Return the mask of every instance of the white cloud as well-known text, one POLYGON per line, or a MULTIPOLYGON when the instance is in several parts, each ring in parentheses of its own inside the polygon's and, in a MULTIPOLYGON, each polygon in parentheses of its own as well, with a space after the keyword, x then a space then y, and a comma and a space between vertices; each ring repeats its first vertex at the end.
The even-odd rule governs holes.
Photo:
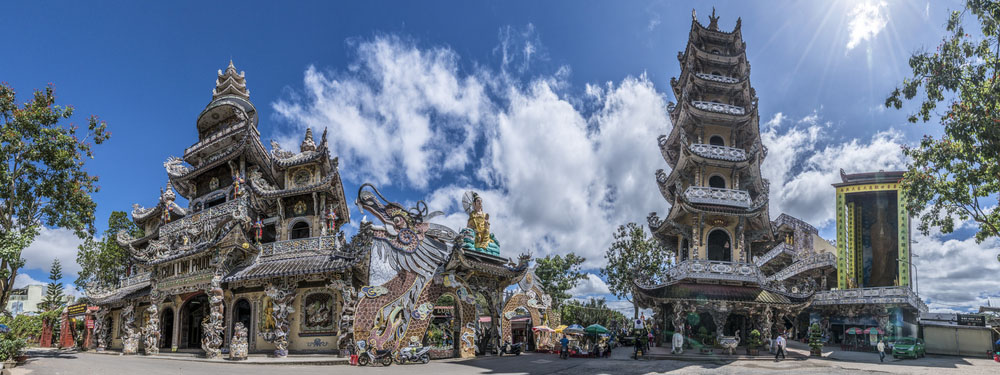
POLYGON ((21 253, 26 262, 23 268, 42 270, 47 274, 54 259, 59 259, 62 266, 63 277, 74 277, 82 269, 76 262, 78 247, 83 241, 76 236, 72 230, 60 228, 50 229, 43 226, 32 244, 21 253))
MULTIPOLYGON (((1000 248, 1000 239, 992 237, 978 245, 972 236, 962 239, 947 239, 935 228, 927 236, 917 231, 912 234, 914 241, 912 245, 916 270, 916 280, 919 287, 920 294, 928 303, 929 310, 939 312, 960 312, 977 311, 978 306, 986 306, 989 297, 1000 297, 1000 282, 996 277, 1000 272, 1000 262, 997 262, 997 253, 996 249, 1000 248)), ((956 220, 957 229, 976 229, 975 223, 956 220)))
POLYGON ((591 273, 587 273, 587 279, 579 281, 576 286, 568 291, 569 294, 575 297, 596 296, 600 296, 610 294, 608 286, 598 275, 591 273))
MULTIPOLYGON (((485 121, 490 104, 480 80, 472 76, 461 77, 458 71, 458 55, 448 48, 419 49, 394 37, 377 37, 373 41, 362 43, 357 47, 358 61, 345 72, 322 72, 311 65, 304 74, 304 92, 296 97, 278 101, 272 105, 278 116, 298 126, 330 130, 330 148, 342 158, 342 173, 356 180, 369 180, 385 185, 399 178, 415 188, 426 188, 429 180, 444 171, 462 170, 470 161, 469 154, 485 121)), ((297 145, 302 133, 285 136, 282 140, 285 145, 297 145)))
POLYGON ((19 273, 16 277, 14 283, 14 288, 22 288, 29 285, 44 285, 47 283, 33 279, 32 277, 24 273, 19 273))
POLYGON ((862 41, 869 41, 881 32, 886 26, 888 22, 887 9, 887 3, 884 1, 866 1, 856 5, 848 14, 849 19, 848 24, 849 39, 846 46, 849 51, 854 48, 862 41))
POLYGON ((653 12, 647 24, 647 31, 653 31, 661 22, 661 17, 659 13, 658 13, 653 12))
POLYGON ((830 124, 823 122, 816 112, 807 116, 795 124, 782 126, 786 115, 778 113, 769 121, 761 134, 762 143, 768 147, 768 155, 761 168, 762 175, 770 181, 770 214, 772 219, 781 213, 787 213, 822 228, 834 219, 835 198, 830 185, 840 181, 839 170, 843 169, 849 173, 884 170, 901 170, 907 166, 901 151, 903 134, 893 129, 876 133, 868 140, 851 139, 845 142, 820 145, 820 141, 828 139, 830 124))

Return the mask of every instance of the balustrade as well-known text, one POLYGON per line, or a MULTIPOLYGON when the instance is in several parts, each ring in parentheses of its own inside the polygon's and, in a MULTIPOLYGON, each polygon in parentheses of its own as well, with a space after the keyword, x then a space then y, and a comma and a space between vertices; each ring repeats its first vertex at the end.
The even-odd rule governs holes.
POLYGON ((693 203, 720 205, 744 208, 749 208, 752 203, 748 192, 742 190, 726 189, 709 187, 691 186, 686 189, 685 194, 687 200, 693 203))
POLYGON ((739 79, 719 75, 703 73, 696 73, 695 75, 700 78, 707 80, 725 83, 738 83, 739 79))
POLYGON ((733 115, 744 115, 746 112, 743 107, 721 103, 701 101, 692 101, 692 105, 697 108, 703 110, 718 113, 733 115))
POLYGON ((712 159, 732 161, 743 161, 747 160, 747 154, 745 150, 738 148, 724 146, 705 144, 691 144, 688 147, 691 152, 703 157, 712 159))

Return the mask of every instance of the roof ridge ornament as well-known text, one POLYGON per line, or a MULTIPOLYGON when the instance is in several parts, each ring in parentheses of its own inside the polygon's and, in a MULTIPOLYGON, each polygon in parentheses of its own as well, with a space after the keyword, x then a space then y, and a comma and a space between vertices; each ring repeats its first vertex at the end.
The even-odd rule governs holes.
POLYGON ((300 152, 312 151, 316 151, 316 144, 315 144, 312 132, 311 127, 307 127, 304 139, 300 146, 300 152))
POLYGON ((716 16, 716 12, 714 6, 712 9, 712 13, 709 17, 710 23, 708 27, 711 30, 719 31, 718 24, 719 16, 716 16))
POLYGON ((240 97, 249 100, 249 91, 246 87, 245 72, 241 71, 237 72, 232 60, 230 60, 229 64, 224 72, 218 69, 218 75, 216 87, 213 91, 213 100, 217 99, 222 96, 231 95, 240 97))

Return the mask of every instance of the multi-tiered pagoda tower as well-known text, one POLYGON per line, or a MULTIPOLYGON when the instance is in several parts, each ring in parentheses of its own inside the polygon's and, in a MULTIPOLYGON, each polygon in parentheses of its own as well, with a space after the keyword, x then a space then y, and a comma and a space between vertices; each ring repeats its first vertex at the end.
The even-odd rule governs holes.
MULTIPOLYGON (((660 191, 672 207, 663 220, 654 211, 648 218, 651 230, 658 239, 675 253, 677 263, 659 285, 647 285, 637 280, 636 299, 642 305, 656 309, 666 331, 676 330, 686 335, 696 335, 703 328, 712 336, 745 335, 755 327, 765 334, 785 317, 795 317, 805 305, 816 282, 805 272, 817 268, 815 263, 800 263, 814 252, 812 240, 816 230, 785 214, 772 224, 768 211, 768 181, 761 177, 760 166, 767 152, 760 139, 756 92, 750 84, 750 65, 746 58, 746 45, 742 38, 739 18, 732 32, 721 31, 714 10, 707 27, 699 23, 694 13, 687 47, 677 55, 682 69, 679 77, 670 80, 677 102, 668 108, 673 125, 670 134, 658 137, 660 150, 671 171, 657 170, 656 178, 660 191), (781 273, 774 260, 797 263, 796 271, 781 273)), ((826 267, 833 267, 832 254, 822 258, 826 267)))

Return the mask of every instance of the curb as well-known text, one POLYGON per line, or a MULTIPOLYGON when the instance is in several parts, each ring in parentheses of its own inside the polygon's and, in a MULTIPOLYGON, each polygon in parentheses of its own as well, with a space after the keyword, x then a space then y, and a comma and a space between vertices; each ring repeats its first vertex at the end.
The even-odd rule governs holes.
MULTIPOLYGON (((341 359, 322 359, 312 360, 290 361, 273 358, 268 358, 274 361, 258 361, 236 360, 231 360, 223 358, 216 359, 212 359, 193 357, 176 357, 168 355, 158 355, 152 356, 138 354, 127 356, 130 357, 159 360, 167 360, 210 363, 235 364, 258 365, 309 365, 313 366, 320 365, 349 365, 349 359, 345 358, 341 359)), ((102 355, 124 356, 117 352, 108 351, 100 352, 92 352, 88 351, 83 353, 102 355)))

